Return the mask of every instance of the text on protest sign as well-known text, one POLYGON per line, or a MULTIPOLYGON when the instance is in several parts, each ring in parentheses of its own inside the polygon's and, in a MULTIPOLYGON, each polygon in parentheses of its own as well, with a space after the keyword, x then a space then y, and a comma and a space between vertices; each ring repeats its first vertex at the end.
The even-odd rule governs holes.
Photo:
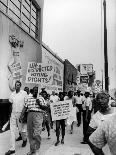
POLYGON ((70 101, 66 100, 64 101, 60 101, 55 103, 51 103, 50 108, 51 106, 51 109, 52 121, 57 120, 66 119, 68 117, 72 107, 72 101, 68 100, 70 101))
POLYGON ((33 62, 28 62, 28 65, 26 79, 26 83, 34 83, 39 84, 37 83, 45 84, 50 82, 52 77, 51 74, 53 70, 53 68, 50 64, 46 64, 33 62))

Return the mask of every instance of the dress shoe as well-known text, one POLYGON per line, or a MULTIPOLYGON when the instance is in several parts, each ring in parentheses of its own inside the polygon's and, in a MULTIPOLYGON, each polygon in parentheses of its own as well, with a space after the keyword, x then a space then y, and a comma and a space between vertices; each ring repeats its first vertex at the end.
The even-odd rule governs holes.
POLYGON ((70 134, 73 134, 73 130, 70 130, 70 134))
POLYGON ((56 147, 60 142, 61 141, 57 141, 55 144, 56 147))
POLYGON ((4 154, 6 155, 10 155, 15 153, 15 150, 9 150, 9 151, 4 154))
POLYGON ((82 144, 89 144, 85 141, 84 141, 82 142, 80 143, 82 144))
POLYGON ((61 144, 64 144, 64 139, 61 139, 61 144))
POLYGON ((32 154, 36 153, 31 151, 26 154, 28 155, 34 155, 32 154))
POLYGON ((43 126, 42 131, 45 131, 45 128, 43 126))
POLYGON ((48 136, 48 139, 51 139, 50 133, 48 136))
POLYGON ((20 136, 15 140, 18 141, 22 140, 22 137, 20 136))
POLYGON ((24 142, 23 140, 22 147, 25 147, 27 143, 27 140, 25 140, 24 142))

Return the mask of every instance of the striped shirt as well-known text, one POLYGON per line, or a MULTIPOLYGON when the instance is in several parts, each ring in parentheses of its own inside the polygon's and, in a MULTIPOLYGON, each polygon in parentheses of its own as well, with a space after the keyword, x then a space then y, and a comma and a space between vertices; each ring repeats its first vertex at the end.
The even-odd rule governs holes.
POLYGON ((27 107, 27 110, 30 111, 42 111, 39 106, 38 103, 37 103, 35 98, 32 97, 34 96, 28 96, 25 100, 25 105, 23 106, 27 107))

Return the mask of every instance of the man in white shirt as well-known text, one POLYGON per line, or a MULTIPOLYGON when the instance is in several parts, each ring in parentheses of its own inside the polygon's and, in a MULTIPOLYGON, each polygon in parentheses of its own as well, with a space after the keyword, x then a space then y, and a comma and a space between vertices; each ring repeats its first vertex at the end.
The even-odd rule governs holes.
POLYGON ((59 101, 59 97, 56 95, 54 91, 52 91, 52 93, 50 97, 50 101, 51 103, 55 103, 55 102, 59 101))
POLYGON ((76 95, 74 97, 73 101, 77 108, 78 108, 77 117, 78 124, 76 125, 79 127, 81 123, 81 119, 82 105, 82 101, 83 101, 81 96, 80 95, 80 90, 77 90, 76 95))
POLYGON ((24 106, 24 101, 27 96, 27 95, 26 91, 20 89, 21 87, 21 83, 20 81, 16 81, 15 86, 15 90, 10 96, 9 100, 12 104, 12 110, 10 120, 10 125, 11 139, 11 143, 10 141, 11 147, 9 151, 5 153, 5 155, 9 155, 15 153, 15 130, 18 125, 19 133, 21 134, 23 141, 22 147, 25 147, 27 142, 27 138, 26 133, 25 124, 19 122, 19 120, 22 110, 24 106))

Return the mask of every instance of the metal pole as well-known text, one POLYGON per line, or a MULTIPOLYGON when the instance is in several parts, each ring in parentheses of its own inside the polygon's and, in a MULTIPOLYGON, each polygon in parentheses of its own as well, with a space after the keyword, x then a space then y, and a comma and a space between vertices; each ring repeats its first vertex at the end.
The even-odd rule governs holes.
POLYGON ((108 62, 107 49, 107 32, 106 19, 106 1, 105 0, 103 1, 104 13, 104 62, 105 76, 105 90, 108 91, 109 91, 109 83, 108 70, 108 62))
POLYGON ((101 70, 102 74, 102 91, 103 89, 103 70, 101 70))

